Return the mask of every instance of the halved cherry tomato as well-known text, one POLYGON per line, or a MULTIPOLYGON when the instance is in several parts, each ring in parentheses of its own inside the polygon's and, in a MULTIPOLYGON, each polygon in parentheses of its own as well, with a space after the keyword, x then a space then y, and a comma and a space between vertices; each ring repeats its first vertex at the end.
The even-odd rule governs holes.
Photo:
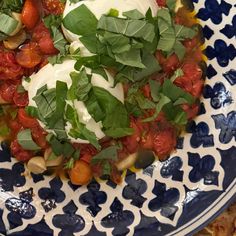
POLYGON ((11 103, 13 102, 13 98, 14 94, 16 91, 18 84, 17 84, 18 82, 7 81, 1 84, 0 85, 0 95, 3 99, 4 100, 7 102, 11 103))
POLYGON ((8 125, 11 131, 11 136, 16 137, 17 133, 19 132, 22 127, 22 126, 18 121, 17 119, 13 119, 15 120, 10 120, 8 123, 8 125))
POLYGON ((40 63, 42 58, 39 47, 38 46, 36 42, 31 42, 27 44, 26 44, 21 47, 19 52, 17 52, 16 56, 16 60, 18 64, 19 64, 23 67, 28 68, 32 68, 39 64, 40 63))
POLYGON ((90 144, 81 144, 80 147, 80 160, 82 160, 87 163, 89 164, 91 161, 92 157, 96 155, 97 154, 97 150, 90 144))
POLYGON ((21 108, 18 111, 18 116, 17 116, 19 121, 25 129, 26 128, 30 128, 34 127, 38 125, 38 121, 34 118, 29 116, 26 112, 25 109, 21 108))
POLYGON ((12 154, 16 159, 20 161, 25 162, 32 158, 34 154, 32 151, 28 151, 23 149, 17 141, 18 140, 14 140, 11 144, 11 150, 12 154))
POLYGON ((41 127, 39 126, 41 125, 39 125, 31 127, 31 130, 32 136, 34 140, 41 148, 46 149, 48 146, 48 144, 46 140, 47 132, 41 127))
POLYGON ((37 2, 36 0, 26 0, 23 7, 21 15, 22 17, 22 21, 26 28, 30 30, 34 28, 38 22, 40 18, 40 14, 37 2))
POLYGON ((54 46, 52 38, 50 32, 46 26, 45 26, 43 22, 42 22, 34 29, 33 36, 33 40, 35 40, 37 42, 42 53, 45 54, 51 55, 56 54, 59 52, 54 46))
POLYGON ((63 13, 65 5, 59 0, 42 0, 43 7, 46 14, 50 14, 59 15, 63 13))
POLYGON ((19 78, 23 75, 23 71, 22 67, 18 64, 17 63, 15 59, 15 54, 12 52, 1 52, 0 50, 0 80, 14 80, 19 78))
POLYGON ((28 92, 18 93, 17 91, 14 93, 13 100, 16 106, 20 107, 24 107, 28 105, 29 101, 28 96, 28 92))
POLYGON ((89 164, 81 160, 77 160, 75 163, 74 167, 70 170, 69 171, 70 181, 71 179, 72 184, 79 185, 83 185, 88 183, 92 178, 92 172, 91 168, 89 164))

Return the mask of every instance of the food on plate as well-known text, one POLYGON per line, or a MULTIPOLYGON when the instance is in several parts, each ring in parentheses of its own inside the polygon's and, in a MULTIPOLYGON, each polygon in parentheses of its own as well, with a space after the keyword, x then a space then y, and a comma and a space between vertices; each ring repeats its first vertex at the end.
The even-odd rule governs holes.
POLYGON ((204 57, 202 53, 202 40, 201 29, 194 17, 191 7, 183 5, 180 0, 131 0, 91 0, 77 1, 43 0, 7 1, 3 0, 0 6, 0 118, 0 136, 9 141, 12 155, 19 161, 24 162, 30 173, 39 174, 53 170, 58 174, 66 173, 73 184, 80 185, 86 184, 93 178, 110 179, 116 183, 120 183, 122 174, 128 168, 140 169, 145 168, 156 160, 164 161, 175 150, 177 138, 188 122, 198 114, 199 102, 204 82, 204 57))

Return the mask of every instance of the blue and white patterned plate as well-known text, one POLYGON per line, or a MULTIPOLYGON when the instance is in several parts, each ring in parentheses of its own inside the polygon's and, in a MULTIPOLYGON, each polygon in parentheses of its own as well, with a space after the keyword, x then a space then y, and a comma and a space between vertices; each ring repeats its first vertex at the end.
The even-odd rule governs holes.
POLYGON ((0 150, 0 234, 11 236, 83 236, 128 235, 143 236, 170 235, 179 236, 190 235, 200 229, 217 215, 234 199, 236 191, 236 146, 235 142, 236 136, 236 79, 236 7, 235 0, 194 0, 195 7, 198 17, 202 23, 206 47, 206 54, 208 58, 207 75, 200 114, 195 121, 188 125, 188 133, 182 136, 178 141, 177 151, 164 163, 157 162, 141 172, 136 173, 128 172, 122 185, 117 186, 110 182, 98 183, 94 181, 87 186, 79 187, 74 186, 67 180, 61 180, 55 177, 47 177, 39 175, 34 175, 30 178, 22 175, 25 170, 23 165, 10 158, 10 154, 6 145, 2 142, 0 150))

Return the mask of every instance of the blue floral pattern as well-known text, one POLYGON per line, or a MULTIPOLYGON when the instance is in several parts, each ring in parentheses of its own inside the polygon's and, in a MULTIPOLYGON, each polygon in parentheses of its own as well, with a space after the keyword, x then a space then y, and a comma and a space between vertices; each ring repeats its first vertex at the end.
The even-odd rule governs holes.
POLYGON ((161 162, 157 161, 144 169, 139 171, 132 169, 127 172, 122 183, 117 185, 110 181, 94 181, 87 186, 75 186, 68 180, 61 180, 56 176, 28 175, 23 164, 17 163, 15 159, 11 158, 8 143, 2 142, 0 146, 0 196, 4 200, 0 208, 0 234, 11 236, 89 236, 122 235, 147 236, 166 235, 174 236, 191 235, 195 229, 201 227, 198 218, 209 219, 227 204, 236 192, 236 174, 234 166, 236 161, 236 97, 235 93, 236 75, 234 64, 236 56, 236 45, 235 41, 236 33, 236 4, 231 0, 192 0, 198 11, 197 15, 201 21, 206 47, 205 53, 208 58, 206 70, 206 83, 202 100, 200 102, 199 114, 195 121, 189 123, 185 133, 177 140, 176 150, 167 161, 161 162))

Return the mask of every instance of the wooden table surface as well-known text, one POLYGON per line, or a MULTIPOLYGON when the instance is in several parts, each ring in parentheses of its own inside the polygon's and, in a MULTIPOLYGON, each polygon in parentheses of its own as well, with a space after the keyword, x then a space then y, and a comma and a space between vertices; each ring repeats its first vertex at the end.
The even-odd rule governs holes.
POLYGON ((203 230, 196 234, 195 236, 236 236, 236 202, 224 212, 214 221, 210 224, 203 230))

